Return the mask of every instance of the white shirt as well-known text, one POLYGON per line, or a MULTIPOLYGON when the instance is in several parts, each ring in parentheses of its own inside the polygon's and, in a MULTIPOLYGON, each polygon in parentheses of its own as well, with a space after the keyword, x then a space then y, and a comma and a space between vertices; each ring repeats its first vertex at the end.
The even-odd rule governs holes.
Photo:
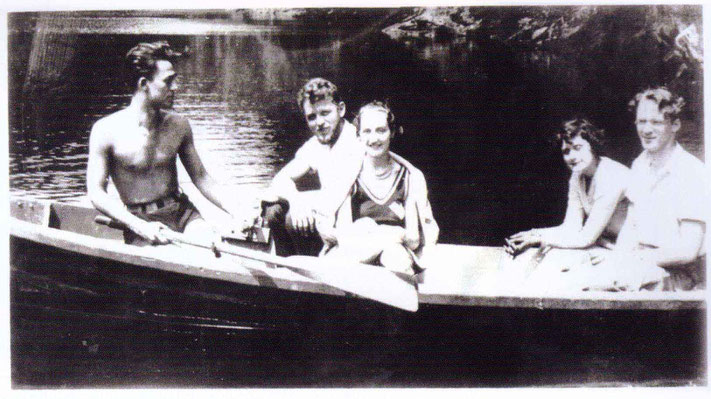
POLYGON ((586 192, 584 181, 579 173, 574 173, 569 182, 568 207, 577 207, 579 211, 575 212, 580 220, 576 221, 581 229, 583 222, 582 217, 589 216, 595 204, 609 204, 616 207, 604 231, 616 238, 624 222, 627 211, 627 200, 621 199, 628 184, 629 170, 625 165, 606 157, 601 157, 598 166, 586 192))
POLYGON ((318 173, 322 189, 328 189, 336 183, 351 175, 354 168, 359 169, 363 159, 364 149, 360 141, 357 136, 355 126, 344 120, 341 132, 333 146, 320 143, 315 136, 311 137, 295 154, 295 158, 309 165, 311 171, 318 173))
MULTIPOLYGON (((655 247, 676 247, 680 239, 680 225, 682 220, 690 220, 706 224, 708 201, 707 197, 705 167, 703 163, 676 143, 668 160, 662 167, 656 170, 651 168, 651 158, 645 150, 633 163, 630 172, 630 183, 626 194, 630 202, 627 220, 623 228, 625 232, 619 236, 626 238, 624 243, 617 241, 621 248, 633 248, 640 244, 655 247)), ((702 249, 700 255, 706 252, 702 249)))
POLYGON ((333 215, 350 188, 350 182, 354 181, 360 171, 365 152, 363 144, 358 138, 355 126, 344 120, 341 132, 336 142, 331 146, 320 143, 316 137, 312 137, 296 152, 295 157, 308 165, 311 171, 318 173, 321 189, 315 194, 320 198, 314 206, 318 213, 325 215, 333 215))

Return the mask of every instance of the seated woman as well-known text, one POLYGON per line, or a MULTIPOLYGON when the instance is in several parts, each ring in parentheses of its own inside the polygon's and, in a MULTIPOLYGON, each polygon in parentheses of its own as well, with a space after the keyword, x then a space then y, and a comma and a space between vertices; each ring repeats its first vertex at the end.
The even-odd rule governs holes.
POLYGON ((520 276, 534 289, 536 284, 561 287, 567 284, 575 285, 560 275, 552 277, 550 273, 558 273, 582 263, 589 263, 594 252, 582 251, 559 251, 546 255, 551 248, 600 250, 602 248, 612 249, 626 217, 628 202, 624 196, 629 172, 627 167, 603 155, 605 138, 603 131, 584 118, 576 118, 564 122, 561 130, 556 136, 560 143, 563 158, 571 173, 569 184, 567 209, 563 223, 559 226, 531 230, 514 234, 506 240, 505 248, 508 253, 515 256, 531 247, 541 247, 537 252, 530 252, 510 263, 520 272, 522 261, 528 266, 527 275, 535 268, 537 277, 533 275, 520 276), (548 261, 540 262, 545 255, 548 261))
POLYGON ((580 248, 587 248, 595 244, 607 248, 612 247, 624 222, 627 210, 628 202, 624 197, 629 169, 620 163, 602 155, 605 138, 604 132, 582 117, 564 122, 562 131, 556 135, 560 142, 563 158, 571 173, 569 184, 567 209, 563 223, 559 226, 548 228, 530 230, 512 235, 507 241, 507 250, 512 253, 518 252, 532 246, 575 249, 580 248))
POLYGON ((361 170, 343 203, 332 218, 326 218, 327 227, 320 222, 319 229, 326 243, 324 251, 329 256, 342 256, 365 263, 378 264, 397 272, 413 274, 418 254, 437 242, 439 229, 433 217, 427 194, 426 182, 423 173, 401 157, 389 151, 391 139, 402 130, 395 127, 394 115, 385 103, 374 101, 360 108, 354 122, 359 138, 365 146, 365 155, 361 170))

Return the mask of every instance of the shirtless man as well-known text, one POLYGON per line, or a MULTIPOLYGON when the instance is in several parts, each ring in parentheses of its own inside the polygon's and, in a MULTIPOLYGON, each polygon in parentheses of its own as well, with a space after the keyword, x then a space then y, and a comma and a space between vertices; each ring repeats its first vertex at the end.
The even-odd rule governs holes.
POLYGON ((212 228, 204 221, 195 207, 179 189, 176 160, 179 157, 194 184, 208 200, 234 216, 236 212, 229 211, 225 201, 229 198, 207 172, 195 148, 189 121, 171 111, 177 86, 177 75, 172 62, 180 55, 172 50, 166 41, 150 43, 140 43, 128 52, 126 59, 131 72, 132 100, 128 107, 105 117, 95 123, 90 134, 87 185, 88 196, 98 210, 124 224, 131 230, 125 233, 126 242, 137 245, 164 244, 171 242, 161 231, 166 228, 192 235, 212 234, 212 228), (114 183, 123 204, 106 194, 109 176, 114 183))
POLYGON ((297 100, 312 136, 297 152, 295 156, 274 178, 264 198, 264 217, 275 238, 277 254, 286 255, 297 253, 311 255, 317 255, 323 243, 317 232, 317 215, 332 215, 340 204, 334 202, 343 199, 349 188, 349 184, 358 173, 363 159, 364 150, 357 137, 355 127, 344 118, 346 110, 345 104, 341 100, 337 88, 333 83, 321 78, 315 78, 308 81, 298 93, 297 100), (297 183, 310 176, 317 176, 320 186, 318 190, 300 191, 297 183))

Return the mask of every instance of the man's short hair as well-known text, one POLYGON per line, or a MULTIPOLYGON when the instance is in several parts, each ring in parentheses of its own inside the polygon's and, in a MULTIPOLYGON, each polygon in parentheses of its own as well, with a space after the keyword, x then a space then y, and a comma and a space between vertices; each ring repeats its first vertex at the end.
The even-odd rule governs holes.
POLYGON ((635 96, 629 103, 630 111, 635 112, 638 105, 643 99, 653 100, 658 106, 658 110, 667 118, 672 122, 680 118, 680 115, 685 104, 685 102, 683 98, 673 93, 664 86, 657 86, 659 87, 649 88, 635 95, 635 96))
POLYGON ((555 133, 555 138, 559 145, 563 142, 569 143, 574 139, 579 136, 590 144, 591 150, 594 156, 599 157, 605 155, 606 151, 606 145, 607 141, 604 129, 598 128, 585 117, 579 116, 563 122, 560 130, 555 133))
POLYGON ((328 80, 321 78, 314 78, 307 81, 297 94, 298 106, 303 113, 304 109, 304 101, 308 100, 312 104, 327 98, 331 98, 333 102, 337 104, 341 102, 341 98, 338 92, 337 86, 328 80))
POLYGON ((371 109, 379 110, 387 114, 386 118, 388 126, 392 134, 399 135, 403 133, 403 128, 395 123, 395 116, 388 104, 384 101, 374 100, 360 107, 360 108, 353 120, 353 124, 356 128, 358 135, 360 131, 360 125, 361 117, 362 113, 366 110, 371 109))
POLYGON ((157 61, 162 60, 173 62, 183 55, 181 53, 173 50, 167 41, 158 41, 150 43, 140 43, 126 53, 125 59, 128 70, 127 84, 135 90, 135 85, 140 78, 144 77, 150 80, 155 72, 157 61))

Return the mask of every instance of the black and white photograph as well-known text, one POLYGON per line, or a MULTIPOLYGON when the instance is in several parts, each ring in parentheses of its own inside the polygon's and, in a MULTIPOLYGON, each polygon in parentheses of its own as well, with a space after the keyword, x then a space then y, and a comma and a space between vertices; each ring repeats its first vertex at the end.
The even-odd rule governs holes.
POLYGON ((711 201, 704 156, 704 6, 697 4, 546 4, 309 6, 305 4, 263 7, 222 2, 212 8, 182 3, 124 8, 107 3, 85 8, 49 7, 41 9, 9 7, 6 18, 9 240, 9 387, 15 392, 76 389, 191 388, 708 388, 706 227, 711 201))

